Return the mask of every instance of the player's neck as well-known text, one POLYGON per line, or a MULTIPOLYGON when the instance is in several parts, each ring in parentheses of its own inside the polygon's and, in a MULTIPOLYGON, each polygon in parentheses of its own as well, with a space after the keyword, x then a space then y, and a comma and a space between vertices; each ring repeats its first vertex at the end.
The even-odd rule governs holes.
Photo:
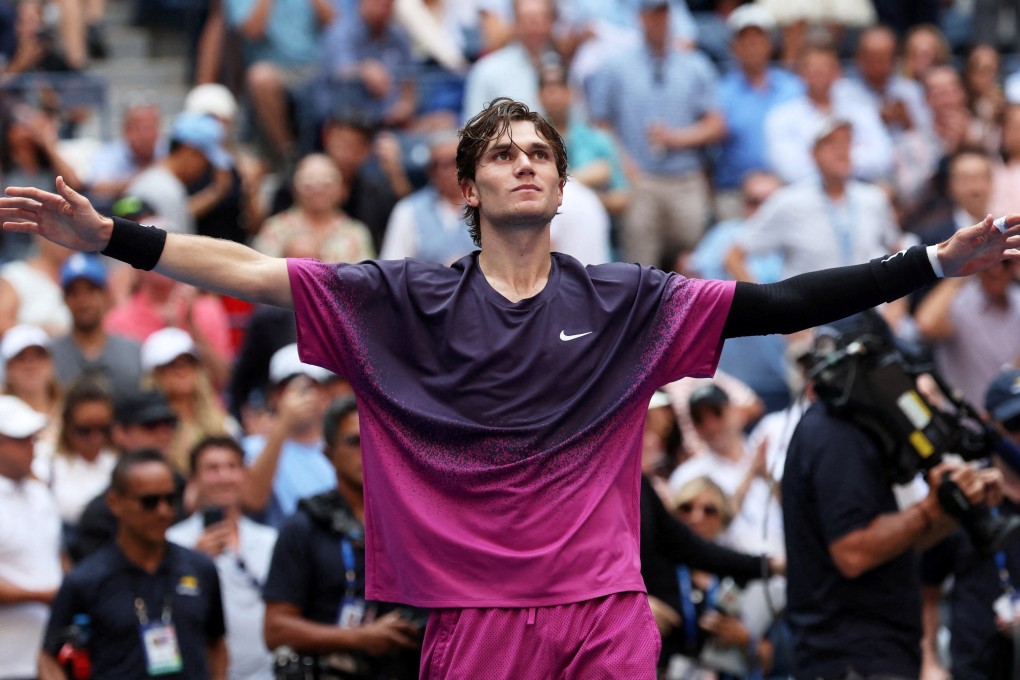
POLYGON ((480 268, 488 283, 498 292, 513 303, 536 295, 546 286, 551 268, 549 226, 539 231, 519 230, 508 233, 489 229, 482 235, 482 248, 478 258, 480 268))

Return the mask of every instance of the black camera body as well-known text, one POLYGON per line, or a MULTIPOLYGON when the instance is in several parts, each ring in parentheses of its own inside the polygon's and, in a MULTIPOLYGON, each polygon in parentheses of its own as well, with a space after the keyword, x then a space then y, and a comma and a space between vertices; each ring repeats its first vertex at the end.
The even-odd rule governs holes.
MULTIPOLYGON (((810 374, 816 392, 831 414, 852 421, 875 441, 881 452, 891 481, 898 484, 908 483, 919 472, 933 468, 949 452, 968 460, 989 458, 995 449, 997 435, 981 421, 978 412, 945 383, 930 364, 910 363, 890 342, 887 335, 865 333, 855 337, 845 338, 840 347, 830 346, 827 351, 816 351, 817 361, 810 374), (935 408, 917 389, 917 379, 922 375, 930 376, 951 405, 952 411, 935 408)), ((930 481, 939 484, 938 497, 942 508, 957 519, 968 533, 976 549, 985 554, 997 551, 1020 531, 1020 517, 1003 518, 995 515, 984 505, 971 505, 955 483, 946 479, 930 481)))

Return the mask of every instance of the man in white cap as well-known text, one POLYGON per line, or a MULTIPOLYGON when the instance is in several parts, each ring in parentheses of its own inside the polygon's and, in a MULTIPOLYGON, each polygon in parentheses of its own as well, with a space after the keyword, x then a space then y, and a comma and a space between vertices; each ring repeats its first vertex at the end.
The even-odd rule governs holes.
POLYGON ((268 524, 279 527, 283 520, 295 511, 299 499, 326 491, 336 486, 335 473, 329 460, 322 456, 322 419, 329 401, 323 384, 334 375, 325 369, 301 362, 298 356, 297 343, 279 349, 271 358, 269 372, 270 391, 268 400, 272 418, 267 435, 251 435, 243 441, 250 477, 245 501, 249 510, 263 513, 263 519, 268 524))
POLYGON ((0 547, 0 629, 0 679, 35 678, 37 658, 49 612, 49 606, 62 579, 60 559, 60 520, 56 504, 46 486, 32 477, 31 470, 34 453, 34 437, 46 424, 46 418, 14 396, 0 396, 0 547))

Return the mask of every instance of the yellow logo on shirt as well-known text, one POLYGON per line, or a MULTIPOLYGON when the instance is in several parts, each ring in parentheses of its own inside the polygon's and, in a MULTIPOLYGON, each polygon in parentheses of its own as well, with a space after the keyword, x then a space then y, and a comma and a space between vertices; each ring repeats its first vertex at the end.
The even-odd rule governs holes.
POLYGON ((177 585, 176 592, 180 595, 187 595, 196 596, 200 594, 200 590, 197 577, 190 575, 183 575, 180 579, 177 585))

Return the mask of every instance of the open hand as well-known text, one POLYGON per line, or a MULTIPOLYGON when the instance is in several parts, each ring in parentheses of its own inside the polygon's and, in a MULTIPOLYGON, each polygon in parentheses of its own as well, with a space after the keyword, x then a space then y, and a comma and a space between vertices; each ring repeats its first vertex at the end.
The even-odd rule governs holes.
POLYGON ((57 194, 30 187, 7 187, 6 196, 0 197, 0 217, 4 231, 34 233, 60 245, 79 251, 94 252, 103 250, 109 242, 113 227, 112 219, 104 217, 97 212, 87 199, 71 189, 59 175, 56 179, 57 194))
POLYGON ((938 254, 945 276, 950 277, 967 276, 984 270, 1004 260, 1020 260, 1020 214, 1011 214, 1005 217, 1007 230, 1001 233, 994 223, 993 215, 987 215, 982 222, 960 230, 949 239, 938 245, 938 254))

